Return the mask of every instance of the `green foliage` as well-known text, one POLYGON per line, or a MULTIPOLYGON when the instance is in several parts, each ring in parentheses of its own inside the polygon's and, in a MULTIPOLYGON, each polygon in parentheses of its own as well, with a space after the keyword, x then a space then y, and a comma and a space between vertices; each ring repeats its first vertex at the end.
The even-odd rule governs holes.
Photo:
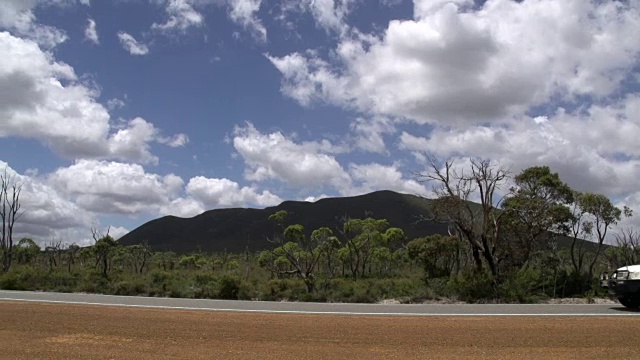
POLYGON ((445 277, 451 276, 454 269, 459 259, 461 247, 460 241, 454 237, 438 235, 433 235, 427 237, 413 240, 407 244, 408 255, 411 260, 419 262, 423 267, 427 280, 432 278, 445 277))
MULTIPOLYGON (((558 230, 565 226, 567 203, 573 195, 547 167, 528 169, 520 176, 503 209, 490 211, 490 215, 496 222, 478 233, 488 236, 498 233, 498 220, 502 230, 494 248, 473 247, 463 235, 456 233, 455 237, 440 235, 427 236, 408 241, 405 232, 385 219, 347 219, 340 230, 321 226, 310 233, 300 224, 286 225, 288 213, 280 211, 269 217, 282 229, 272 240, 272 248, 256 253, 187 253, 161 252, 151 253, 145 244, 122 246, 110 236, 100 237, 93 246, 84 248, 74 245, 64 249, 54 243, 43 250, 31 239, 22 239, 14 248, 14 264, 9 271, 0 274, 0 288, 4 289, 102 293, 106 294, 225 299, 354 302, 373 303, 389 299, 405 302, 450 298, 470 302, 534 302, 555 296, 602 296, 595 278, 586 269, 605 270, 607 265, 634 262, 639 258, 637 236, 632 231, 626 234, 635 240, 621 240, 620 246, 605 250, 606 262, 598 258, 598 243, 581 255, 581 260, 591 267, 573 272, 572 249, 556 249, 554 236, 549 230, 558 230), (497 261, 498 273, 486 266, 487 257, 497 261), (486 265, 477 267, 478 258, 486 265), (486 248, 494 252, 485 255, 486 248)), ((620 218, 621 211, 610 208, 599 196, 577 195, 572 201, 581 202, 582 232, 600 235, 620 218)), ((486 238, 488 244, 495 240, 486 238)))
POLYGON ((455 294, 458 299, 467 302, 488 302, 495 301, 496 297, 496 291, 495 284, 492 275, 484 272, 464 271, 457 277, 452 279, 449 283, 449 291, 453 294, 455 294))
POLYGON ((233 300, 237 300, 241 285, 241 280, 236 276, 226 274, 219 280, 219 284, 218 298, 225 299, 233 300))

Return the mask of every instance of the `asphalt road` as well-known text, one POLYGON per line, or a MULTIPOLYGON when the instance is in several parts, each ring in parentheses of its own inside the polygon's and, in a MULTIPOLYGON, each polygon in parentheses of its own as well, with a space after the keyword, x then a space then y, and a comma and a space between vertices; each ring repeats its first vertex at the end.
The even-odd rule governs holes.
POLYGON ((623 316, 640 317, 640 311, 631 311, 617 304, 564 304, 560 305, 540 304, 368 304, 322 303, 280 302, 213 300, 161 298, 85 294, 54 293, 0 290, 0 301, 15 301, 112 306, 169 309, 196 310, 230 312, 308 314, 358 315, 405 316, 623 316))

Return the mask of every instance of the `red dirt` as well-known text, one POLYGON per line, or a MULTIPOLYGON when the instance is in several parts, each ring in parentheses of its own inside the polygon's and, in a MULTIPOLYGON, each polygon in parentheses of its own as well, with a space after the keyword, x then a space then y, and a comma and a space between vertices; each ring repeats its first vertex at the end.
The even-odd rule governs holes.
POLYGON ((0 302, 0 359, 155 359, 171 358, 192 359, 322 359, 430 358, 447 359, 505 358, 534 359, 568 358, 579 359, 640 359, 640 343, 634 336, 640 332, 640 319, 623 317, 392 317, 234 313, 34 303, 0 302))

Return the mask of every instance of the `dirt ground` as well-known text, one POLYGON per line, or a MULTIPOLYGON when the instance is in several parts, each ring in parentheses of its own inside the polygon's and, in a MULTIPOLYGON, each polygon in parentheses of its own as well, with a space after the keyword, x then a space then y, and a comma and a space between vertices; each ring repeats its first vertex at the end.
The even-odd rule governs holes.
POLYGON ((8 302, 0 302, 0 359, 159 359, 170 358, 193 359, 397 359, 416 358, 442 359, 511 358, 640 359, 640 342, 636 337, 640 332, 640 319, 624 317, 394 317, 262 314, 172 310, 76 305, 8 302))

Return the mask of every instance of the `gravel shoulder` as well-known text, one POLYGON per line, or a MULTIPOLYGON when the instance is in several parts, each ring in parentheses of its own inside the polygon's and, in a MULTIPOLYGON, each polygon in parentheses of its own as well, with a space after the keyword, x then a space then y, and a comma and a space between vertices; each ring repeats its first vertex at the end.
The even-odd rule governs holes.
POLYGON ((0 358, 13 359, 157 359, 172 358, 195 359, 256 359, 295 359, 348 358, 360 359, 391 358, 439 358, 443 359, 476 358, 516 358, 527 359, 570 358, 575 359, 640 358, 640 342, 622 340, 614 334, 637 334, 640 330, 640 321, 632 317, 433 317, 425 318, 403 317, 234 313, 37 303, 0 302, 0 358))

